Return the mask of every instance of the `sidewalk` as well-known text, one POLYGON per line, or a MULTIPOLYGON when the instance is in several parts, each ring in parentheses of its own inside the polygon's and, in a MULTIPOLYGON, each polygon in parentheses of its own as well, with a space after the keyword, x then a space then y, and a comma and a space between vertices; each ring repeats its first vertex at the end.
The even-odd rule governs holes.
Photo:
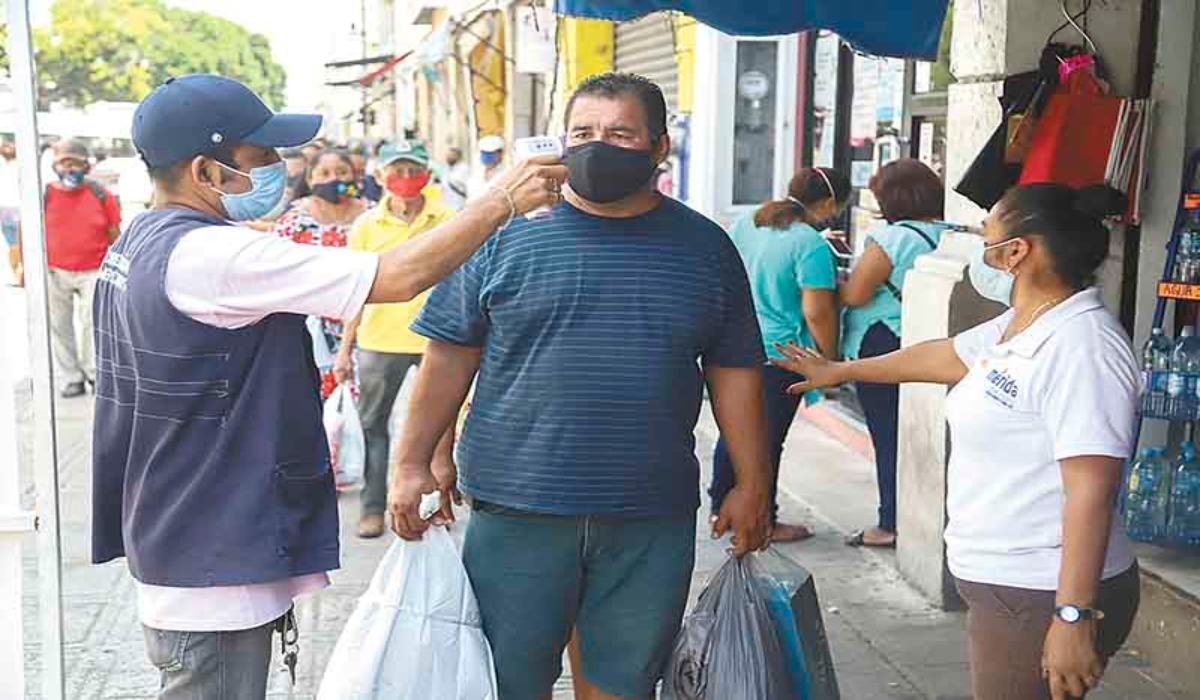
MULTIPOLYGON (((815 573, 843 696, 847 700, 914 699, 969 700, 963 615, 936 612, 899 578, 887 553, 849 549, 840 543, 845 532, 871 522, 874 506, 873 467, 807 423, 797 422, 785 456, 781 498, 782 518, 789 522, 804 522, 816 527, 816 539, 780 548, 815 573)), ((157 685, 157 675, 145 659, 132 584, 122 561, 96 567, 87 564, 90 475, 90 400, 60 401, 59 443, 62 496, 67 697, 73 700, 152 698, 157 685)), ((270 688, 270 698, 313 698, 328 655, 390 540, 363 541, 352 535, 358 516, 356 495, 342 496, 343 569, 333 575, 334 586, 298 605, 301 653, 294 692, 277 665, 270 688)), ((1102 700, 1151 700, 1198 696, 1168 693, 1132 652, 1116 659, 1101 690, 1090 697, 1102 700)), ((39 697, 35 550, 32 536, 28 543, 25 617, 29 698, 39 697)), ((698 530, 698 555, 693 595, 724 558, 722 546, 708 538, 702 521, 698 530)), ((698 431, 698 449, 706 469, 716 432, 711 416, 706 410, 698 431)), ((571 698, 569 678, 562 679, 556 698, 571 698)), ((28 447, 28 418, 25 414, 25 451, 28 447)), ((32 484, 32 475, 25 472, 23 484, 32 484)))

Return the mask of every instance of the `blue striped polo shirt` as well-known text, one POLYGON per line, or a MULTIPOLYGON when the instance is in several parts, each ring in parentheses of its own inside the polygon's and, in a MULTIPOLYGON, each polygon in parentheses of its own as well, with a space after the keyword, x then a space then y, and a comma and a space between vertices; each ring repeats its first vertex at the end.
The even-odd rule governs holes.
POLYGON ((471 260, 435 289, 411 329, 433 340, 482 348, 482 357, 474 399, 458 449, 460 489, 472 497, 511 508, 548 514, 658 516, 692 512, 699 506, 699 470, 693 435, 703 396, 702 366, 754 367, 765 361, 747 276, 737 250, 718 225, 676 201, 665 197, 655 209, 639 217, 616 219, 593 216, 563 203, 538 220, 519 219, 492 237, 471 260))

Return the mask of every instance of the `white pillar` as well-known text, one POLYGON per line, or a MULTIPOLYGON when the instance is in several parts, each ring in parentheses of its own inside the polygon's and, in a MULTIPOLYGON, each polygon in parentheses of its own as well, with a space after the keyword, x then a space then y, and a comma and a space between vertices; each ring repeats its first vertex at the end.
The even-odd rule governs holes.
MULTIPOLYGON (((945 412, 946 386, 910 383, 900 389, 897 491, 897 561, 902 574, 924 594, 943 608, 957 607, 957 598, 947 573, 943 537, 945 527, 946 481, 949 441, 945 412)), ((946 233, 934 253, 921 257, 906 277, 903 293, 903 346, 909 346, 926 341, 950 337, 997 315, 1003 308, 978 296, 965 275, 975 237, 973 234, 946 233)))
POLYGON ((61 544, 59 528, 58 480, 53 376, 50 349, 47 297, 46 261, 39 168, 34 54, 29 21, 28 0, 8 2, 9 54, 17 117, 16 141, 21 189, 20 207, 28 314, 31 371, 33 380, 34 414, 33 455, 37 501, 39 617, 42 683, 42 700, 60 700, 64 697, 63 638, 61 585, 61 544))

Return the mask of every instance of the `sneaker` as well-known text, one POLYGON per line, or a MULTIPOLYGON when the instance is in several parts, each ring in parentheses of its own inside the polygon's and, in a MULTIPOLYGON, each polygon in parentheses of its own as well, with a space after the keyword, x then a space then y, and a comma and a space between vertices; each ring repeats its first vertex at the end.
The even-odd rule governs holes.
POLYGON ((383 535, 385 527, 385 519, 383 514, 369 514, 361 516, 357 533, 359 538, 370 539, 377 538, 383 535))
POLYGON ((65 399, 76 398, 85 394, 86 390, 84 382, 72 382, 64 385, 60 392, 60 396, 65 399))

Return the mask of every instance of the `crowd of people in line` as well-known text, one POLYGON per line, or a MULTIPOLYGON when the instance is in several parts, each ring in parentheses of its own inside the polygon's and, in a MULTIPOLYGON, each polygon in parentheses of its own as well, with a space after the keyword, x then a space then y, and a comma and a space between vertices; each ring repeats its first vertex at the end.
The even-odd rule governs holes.
MULTIPOLYGON (((358 536, 379 537, 390 527, 403 539, 418 539, 431 524, 417 515, 422 494, 442 490, 446 522, 461 490, 473 503, 463 554, 493 651, 502 698, 541 699, 556 681, 566 643, 574 637, 579 681, 599 698, 650 698, 685 611, 692 573, 700 479, 693 432, 706 388, 720 429, 709 488, 713 534, 732 532, 738 554, 813 536, 807 525, 777 521, 776 487, 787 434, 802 404, 820 401, 826 388, 853 384, 875 447, 879 518, 846 540, 851 546, 894 547, 897 541, 896 466, 899 383, 926 382, 951 385, 948 559, 966 602, 976 698, 1082 697, 1128 634, 1138 603, 1138 565, 1112 508, 1122 465, 1132 452, 1137 370, 1127 336, 1100 300, 1094 278, 1108 251, 1107 217, 1123 210, 1113 190, 1032 184, 1012 191, 987 218, 968 277, 981 295, 1011 308, 998 318, 951 339, 900 348, 905 276, 945 235, 943 182, 926 164, 906 158, 883 166, 868 184, 882 220, 863 236, 849 271, 838 269, 839 233, 828 230, 852 202, 851 179, 835 168, 804 168, 791 179, 785 198, 765 203, 725 229, 656 190, 654 175, 671 150, 662 92, 642 77, 611 73, 582 82, 566 107, 565 169, 552 160, 506 164, 502 138, 481 138, 476 169, 453 147, 439 164, 419 139, 395 139, 362 154, 311 141, 320 123, 267 129, 274 117, 241 85, 200 75, 191 87, 230 108, 213 115, 184 113, 171 85, 161 87, 141 106, 133 137, 156 185, 156 205, 122 234, 116 198, 88 179, 89 152, 76 140, 58 143, 45 207, 55 359, 64 397, 97 386, 95 560, 129 555, 151 659, 162 670, 164 699, 200 689, 218 666, 239 666, 246 697, 259 696, 270 639, 297 594, 325 587, 338 550, 333 484, 326 482, 318 401, 346 381, 354 385, 368 446, 358 536), (203 516, 203 497, 233 486, 223 465, 241 460, 271 466, 271 475, 241 485, 220 519, 203 516), (391 410, 405 377, 418 366, 410 411, 392 461, 391 410), (300 332, 327 357, 306 393, 310 369, 292 355, 300 332), (276 438, 221 435, 215 425, 252 418, 276 438), (265 511, 282 524, 265 542, 247 543, 238 528, 262 521, 265 511), (220 635, 254 650, 236 660, 219 657, 220 635), (456 450, 455 422, 474 384, 472 411, 456 450), (89 345, 96 281, 97 365, 89 345), (221 367, 204 359, 217 348, 234 360, 221 367), (549 205, 550 214, 530 219, 518 214, 549 205), (230 141, 216 148, 204 139, 226 133, 230 141), (179 379, 212 392, 183 393, 179 379)), ((0 211, 10 245, 10 201, 0 211)))

